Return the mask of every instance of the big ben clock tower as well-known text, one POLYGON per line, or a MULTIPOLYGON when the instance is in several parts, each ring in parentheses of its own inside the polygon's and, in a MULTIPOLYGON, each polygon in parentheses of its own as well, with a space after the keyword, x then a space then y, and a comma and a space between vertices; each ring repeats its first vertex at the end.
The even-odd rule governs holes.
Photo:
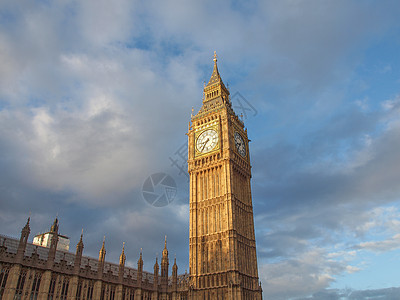
POLYGON ((190 287, 190 300, 205 299, 262 299, 262 292, 259 282, 258 275, 250 178, 251 170, 247 132, 243 123, 233 111, 229 96, 229 92, 222 81, 217 66, 217 58, 214 52, 214 67, 210 80, 204 88, 204 95, 202 107, 196 115, 192 117, 188 134, 189 149, 188 160, 188 169, 190 176, 190 287))

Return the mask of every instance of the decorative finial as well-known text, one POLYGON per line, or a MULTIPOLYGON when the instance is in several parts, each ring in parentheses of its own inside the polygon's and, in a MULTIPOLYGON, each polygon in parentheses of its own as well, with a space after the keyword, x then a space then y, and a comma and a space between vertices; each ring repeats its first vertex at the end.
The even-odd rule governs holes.
POLYGON ((215 50, 214 52, 214 57, 213 60, 215 64, 217 61, 217 55, 215 50))
POLYGON ((122 251, 124 252, 125 241, 124 243, 123 241, 123 247, 122 251))
POLYGON ((165 242, 164 247, 166 250, 167 246, 167 237, 165 234, 165 242))

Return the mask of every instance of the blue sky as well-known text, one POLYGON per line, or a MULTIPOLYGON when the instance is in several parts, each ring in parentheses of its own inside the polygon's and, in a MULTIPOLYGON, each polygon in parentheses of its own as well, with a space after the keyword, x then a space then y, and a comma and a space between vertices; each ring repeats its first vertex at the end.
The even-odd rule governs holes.
POLYGON ((229 85, 234 104, 241 100, 249 109, 244 119, 251 140, 252 188, 260 277, 266 299, 396 299, 400 297, 400 184, 400 24, 398 20, 400 5, 397 1, 140 1, 121 0, 107 1, 5 1, 0 2, 0 232, 17 237, 31 210, 32 235, 47 230, 58 212, 61 232, 71 237, 72 249, 84 227, 85 255, 96 257, 106 234, 107 261, 117 262, 124 240, 128 265, 135 266, 142 247, 146 270, 151 271, 156 255, 162 251, 164 235, 168 235, 168 246, 171 257, 176 253, 180 274, 188 267, 188 180, 170 162, 184 143, 192 108, 197 111, 201 105, 203 83, 211 76, 213 51, 217 51, 219 71, 225 83, 229 85), (144 201, 141 193, 142 185, 148 176, 159 171, 170 174, 177 183, 177 198, 167 206, 157 209, 144 201))

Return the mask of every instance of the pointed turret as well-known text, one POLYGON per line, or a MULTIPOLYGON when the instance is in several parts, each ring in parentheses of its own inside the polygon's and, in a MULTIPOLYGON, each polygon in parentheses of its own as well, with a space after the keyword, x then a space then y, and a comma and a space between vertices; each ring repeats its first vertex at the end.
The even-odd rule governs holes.
POLYGON ((103 262, 104 264, 106 252, 105 247, 105 237, 104 235, 103 240, 102 246, 99 252, 99 262, 103 262))
POLYGON ((105 257, 106 253, 105 246, 105 237, 104 235, 102 246, 99 252, 98 270, 98 278, 102 278, 104 269, 105 257))
POLYGON ((137 263, 138 267, 138 272, 142 272, 143 270, 143 264, 142 253, 142 249, 141 247, 140 255, 139 259, 137 263))
POLYGON ((172 269, 172 286, 174 291, 176 291, 177 285, 177 276, 178 268, 176 262, 176 256, 175 254, 174 263, 172 269))
POLYGON ((178 268, 176 262, 176 257, 175 255, 174 262, 172 269, 172 274, 173 276, 177 276, 177 272, 178 268))
POLYGON ((213 60, 214 62, 214 66, 212 74, 208 83, 206 86, 210 86, 214 84, 221 83, 222 81, 221 77, 218 70, 217 63, 217 55, 215 50, 214 52, 214 56, 213 60))
POLYGON ((164 248, 162 252, 161 271, 161 286, 162 292, 166 292, 168 287, 168 277, 169 263, 167 245, 167 237, 165 236, 164 248))
POLYGON ((167 240, 167 238, 165 235, 165 239, 164 248, 162 252, 161 270, 161 276, 165 278, 168 278, 169 258, 168 260, 167 240))
POLYGON ((224 102, 228 101, 229 97, 229 92, 227 88, 225 86, 222 80, 218 70, 217 61, 217 56, 215 50, 214 53, 214 59, 213 57, 214 65, 212 74, 208 83, 204 88, 204 96, 203 103, 207 102, 213 99, 221 97, 223 101, 224 102))
POLYGON ((17 250, 17 258, 16 256, 17 261, 21 262, 23 259, 27 243, 30 232, 30 217, 28 217, 27 222, 21 231, 21 234, 19 244, 17 250))
POLYGON ((58 218, 56 217, 53 223, 53 224, 50 229, 50 232, 57 233, 58 233, 59 224, 58 223, 58 218))
POLYGON ((124 274, 124 270, 126 258, 124 251, 124 248, 125 242, 123 242, 122 252, 120 256, 119 267, 119 280, 122 282, 124 274))
POLYGON ((74 263, 74 271, 76 274, 80 274, 79 273, 81 262, 83 251, 84 246, 83 241, 83 228, 82 231, 79 242, 77 244, 76 249, 76 253, 74 263))
POLYGON ((27 222, 23 228, 21 232, 25 232, 24 233, 29 235, 30 231, 30 217, 28 217, 27 222))
POLYGON ((167 236, 165 236, 165 240, 163 252, 162 251, 162 255, 163 261, 165 258, 168 259, 168 255, 167 244, 167 236))
POLYGON ((51 228, 49 233, 50 241, 50 248, 47 261, 47 267, 50 268, 53 266, 59 238, 58 235, 58 230, 59 226, 57 217, 56 217, 51 228))
POLYGON ((83 241, 83 228, 82 231, 79 242, 78 243, 76 249, 76 254, 80 253, 81 254, 82 254, 84 246, 83 241))
POLYGON ((125 242, 123 242, 122 252, 121 253, 119 263, 121 265, 125 265, 126 257, 124 252, 124 248, 125 242))
POLYGON ((159 271, 158 258, 156 255, 156 261, 154 265, 154 288, 157 292, 158 286, 158 277, 159 271))
POLYGON ((159 269, 158 258, 156 255, 156 260, 154 266, 154 274, 158 276, 159 269))
POLYGON ((138 269, 137 278, 138 286, 140 287, 142 283, 143 270, 143 266, 142 251, 142 247, 140 251, 140 256, 137 263, 138 268, 136 269, 138 269))

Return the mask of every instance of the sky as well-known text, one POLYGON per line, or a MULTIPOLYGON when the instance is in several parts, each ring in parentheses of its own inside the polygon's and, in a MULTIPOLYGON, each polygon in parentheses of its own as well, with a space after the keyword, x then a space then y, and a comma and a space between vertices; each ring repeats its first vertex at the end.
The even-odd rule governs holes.
POLYGON ((195 113, 201 108, 203 83, 211 77, 213 52, 217 51, 219 72, 230 91, 237 115, 242 114, 251 141, 252 189, 259 273, 265 299, 400 299, 400 75, 400 1, 303 0, 257 1, 205 1, 61 0, 55 1, 1 0, 0 8, 0 233, 17 237, 31 213, 31 236, 48 230, 57 215, 60 222, 60 232, 70 237, 72 252, 84 228, 84 255, 97 257, 105 235, 108 261, 117 263, 124 241, 128 266, 134 267, 143 247, 144 269, 151 272, 156 256, 160 256, 166 234, 170 259, 176 254, 179 274, 188 270, 189 187, 183 159, 192 107, 195 113), (157 207, 146 202, 142 193, 147 178, 156 173, 167 174, 176 183, 176 195, 168 205, 157 207))

